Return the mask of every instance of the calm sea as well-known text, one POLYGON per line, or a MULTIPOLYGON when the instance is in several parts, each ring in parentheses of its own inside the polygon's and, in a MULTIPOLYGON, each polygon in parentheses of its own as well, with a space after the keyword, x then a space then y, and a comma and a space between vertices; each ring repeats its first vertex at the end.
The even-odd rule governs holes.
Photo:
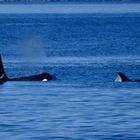
POLYGON ((57 80, 46 82, 7 82, 0 86, 0 139, 3 140, 121 140, 140 140, 140 83, 120 83, 114 82, 118 72, 122 71, 131 79, 140 79, 140 13, 99 14, 95 13, 85 14, 80 14, 4 14, 0 14, 0 52, 2 56, 5 69, 8 76, 11 77, 36 74, 43 72, 48 72, 56 76, 57 80))

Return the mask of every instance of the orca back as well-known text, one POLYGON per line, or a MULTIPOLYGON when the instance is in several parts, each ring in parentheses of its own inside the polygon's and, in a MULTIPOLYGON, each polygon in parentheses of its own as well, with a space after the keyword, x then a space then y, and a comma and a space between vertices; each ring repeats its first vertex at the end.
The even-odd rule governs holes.
POLYGON ((8 80, 8 78, 4 70, 3 63, 2 64, 1 54, 0 57, 0 81, 4 81, 8 80))

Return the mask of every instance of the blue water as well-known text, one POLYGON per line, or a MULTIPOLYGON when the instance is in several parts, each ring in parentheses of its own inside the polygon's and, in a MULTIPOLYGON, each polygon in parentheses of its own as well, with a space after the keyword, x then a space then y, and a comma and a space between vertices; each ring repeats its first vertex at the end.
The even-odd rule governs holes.
POLYGON ((53 81, 45 82, 7 82, 0 86, 0 139, 5 140, 110 140, 136 140, 140 139, 140 83, 120 83, 114 82, 118 71, 122 71, 132 79, 140 79, 140 14, 121 14, 117 14, 31 14, 13 15, 7 14, 0 15, 0 48, 6 72, 9 77, 13 77, 25 75, 36 74, 43 72, 48 72, 55 75, 57 79, 53 81))

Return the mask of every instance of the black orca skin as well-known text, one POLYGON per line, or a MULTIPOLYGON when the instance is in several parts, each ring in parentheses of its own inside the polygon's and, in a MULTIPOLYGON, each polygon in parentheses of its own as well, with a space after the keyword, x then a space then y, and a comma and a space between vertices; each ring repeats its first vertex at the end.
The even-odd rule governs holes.
POLYGON ((23 77, 12 78, 8 78, 8 77, 5 72, 4 69, 1 57, 1 54, 0 56, 0 84, 2 84, 7 81, 46 81, 55 79, 55 76, 52 75, 48 73, 43 73, 36 75, 27 76, 23 77))
POLYGON ((134 80, 130 80, 124 73, 120 72, 118 72, 118 74, 120 81, 118 82, 140 82, 140 80, 138 79, 134 80))

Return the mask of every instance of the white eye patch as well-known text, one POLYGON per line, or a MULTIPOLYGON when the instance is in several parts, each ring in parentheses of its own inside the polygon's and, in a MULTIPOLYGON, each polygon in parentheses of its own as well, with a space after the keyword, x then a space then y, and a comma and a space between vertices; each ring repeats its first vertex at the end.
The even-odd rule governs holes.
POLYGON ((49 81, 46 79, 41 80, 44 82, 45 82, 49 81))

